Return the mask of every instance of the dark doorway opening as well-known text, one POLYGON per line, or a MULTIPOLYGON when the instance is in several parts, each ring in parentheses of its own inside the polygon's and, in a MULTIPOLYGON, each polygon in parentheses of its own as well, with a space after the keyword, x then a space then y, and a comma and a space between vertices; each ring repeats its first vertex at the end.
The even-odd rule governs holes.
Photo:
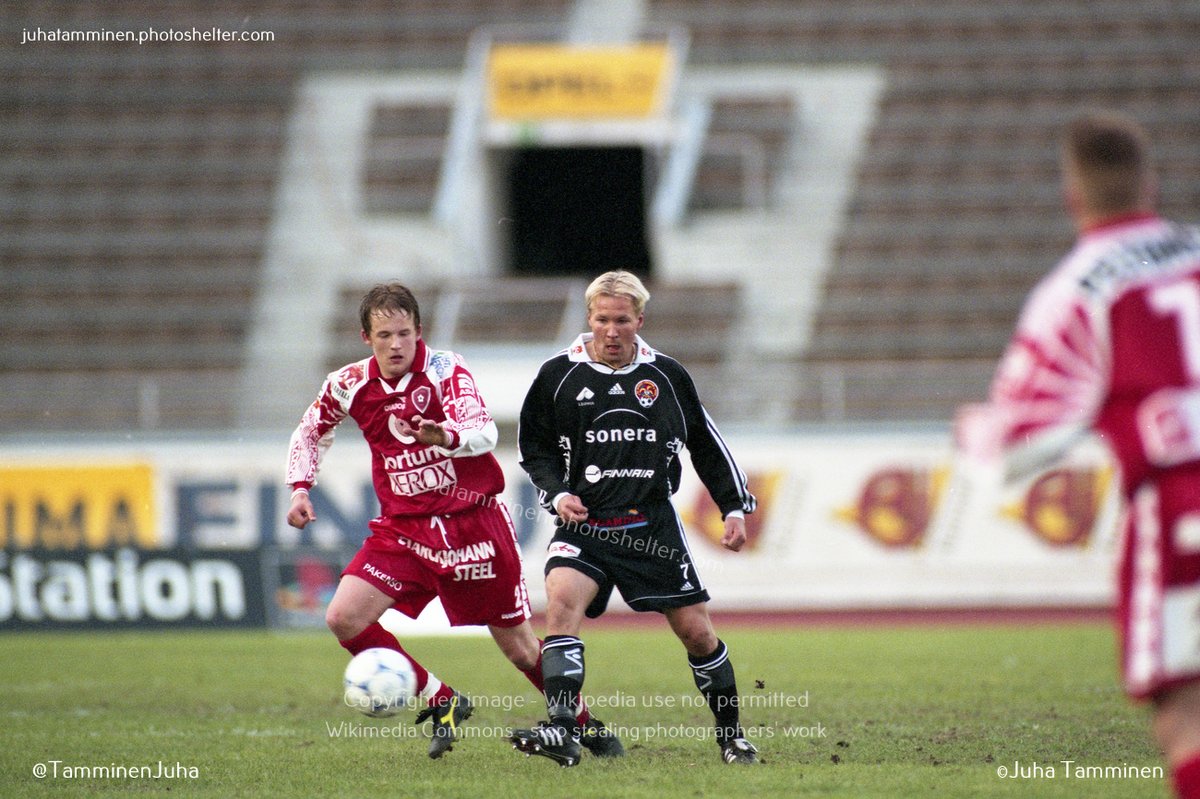
POLYGON ((520 275, 557 276, 592 276, 611 269, 627 269, 649 278, 652 266, 647 236, 646 211, 646 155, 641 147, 550 147, 512 150, 508 173, 507 215, 510 221, 509 258, 510 272, 520 275))

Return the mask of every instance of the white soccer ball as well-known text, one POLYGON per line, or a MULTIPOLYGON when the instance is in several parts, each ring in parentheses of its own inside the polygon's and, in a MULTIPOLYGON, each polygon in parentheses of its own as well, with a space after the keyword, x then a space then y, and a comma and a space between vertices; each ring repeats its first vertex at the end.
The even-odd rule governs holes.
POLYGON ((396 715, 408 705, 416 694, 416 676, 411 661, 404 655, 394 650, 385 648, 372 648, 363 651, 353 657, 344 671, 344 704, 374 718, 384 718, 396 715))

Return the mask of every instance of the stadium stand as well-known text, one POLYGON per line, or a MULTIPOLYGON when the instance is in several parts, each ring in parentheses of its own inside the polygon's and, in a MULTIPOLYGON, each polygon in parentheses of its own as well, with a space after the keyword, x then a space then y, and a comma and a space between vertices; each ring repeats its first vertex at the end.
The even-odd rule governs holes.
MULTIPOLYGON (((555 347, 564 346, 585 327, 582 300, 587 281, 566 279, 497 279, 436 285, 412 285, 421 303, 423 332, 439 346, 457 349, 511 343, 530 348, 541 357, 549 357, 555 347)), ((652 298, 654 321, 651 343, 697 370, 720 366, 727 356, 723 348, 712 343, 729 341, 735 319, 727 310, 738 305, 739 286, 735 283, 715 284, 648 282, 652 298)), ((358 335, 357 307, 369 284, 346 284, 339 293, 338 307, 329 333, 338 346, 332 350, 326 364, 329 371, 367 355, 358 335)))
POLYGON ((452 107, 446 103, 416 103, 380 105, 375 108, 371 122, 363 180, 365 213, 381 213, 428 212, 435 198, 446 135, 449 129, 452 107))
MULTIPOLYGON (((571 335, 582 324, 579 308, 583 285, 580 281, 549 279, 534 281, 500 278, 491 280, 422 285, 411 285, 421 305, 423 335, 436 346, 454 349, 476 345, 493 346, 516 342, 545 353, 571 335)), ((330 335, 337 345, 329 354, 326 367, 329 371, 369 355, 359 338, 358 305, 369 284, 349 283, 339 293, 338 310, 333 314, 330 335)))
MULTIPOLYGON (((228 428, 275 194, 287 115, 296 83, 307 70, 460 68, 469 36, 481 24, 555 23, 568 15, 570 0, 456 0, 259 2, 248 19, 239 3, 190 1, 168 4, 31 1, 9 8, 0 49, 0 122, 7 140, 0 181, 4 229, 0 244, 0 431, 228 428), (192 27, 273 30, 274 44, 20 44, 22 29, 184 29, 192 27)), ((707 0, 647 0, 646 24, 685 26, 691 33, 691 62, 698 65, 881 63, 890 77, 856 182, 807 349, 755 370, 787 377, 755 383, 753 393, 782 420, 946 419, 959 401, 980 395, 1024 293, 1071 241, 1060 210, 1053 140, 1066 114, 1085 105, 1117 105, 1143 119, 1158 142, 1164 213, 1194 220, 1200 207, 1200 105, 1194 101, 1200 81, 1200 5, 1173 0, 1008 2, 707 0)), ((690 208, 698 215, 772 202, 774 163, 797 115, 785 100, 726 98, 717 104, 690 208), (725 154, 729 138, 753 141, 763 160, 725 154)), ((430 204, 450 109, 434 105, 377 107, 370 130, 362 211, 383 214, 418 210, 430 204)), ((704 367, 745 319, 697 331, 695 309, 727 317, 735 285, 654 287, 658 345, 704 367)), ((475 314, 461 289, 434 286, 432 326, 458 296, 457 333, 485 338, 510 334, 475 314)), ((746 370, 726 362, 709 372, 740 388, 714 401, 744 409, 746 370)), ((555 319, 554 300, 539 310, 513 308, 520 318, 555 319)), ((481 290, 508 297, 502 281, 481 290)))
POLYGON ((961 401, 981 396, 1026 292, 1070 244, 1072 234, 1060 207, 1055 144, 1061 124, 1074 110, 1091 105, 1115 105, 1141 118, 1155 137, 1162 174, 1162 212, 1192 220, 1200 209, 1200 186, 1193 178, 1200 163, 1200 107, 1191 99, 1200 85, 1200 58, 1188 43, 1200 37, 1200 5, 1174 2, 1022 2, 794 3, 772 1, 652 0, 648 17, 652 22, 682 24, 691 31, 694 64, 881 62, 890 75, 826 284, 809 347, 801 357, 775 365, 795 372, 788 382, 787 417, 797 420, 887 419, 946 420, 961 401))
POLYGON ((777 183, 779 167, 784 163, 784 152, 795 131, 797 115, 794 98, 788 95, 758 97, 740 96, 714 96, 711 106, 711 116, 689 206, 693 211, 740 210, 769 206, 777 183))
MULTIPOLYGON (((245 335, 250 324, 290 104, 298 78, 308 69, 459 68, 472 30, 492 23, 542 23, 562 18, 567 0, 433 3, 416 0, 353 2, 323 1, 257 3, 250 17, 239 3, 195 1, 163 4, 119 0, 107 3, 21 3, 7 10, 0 52, 0 126, 5 130, 6 152, 0 175, 5 231, 0 246, 3 281, 0 304, 0 431, 168 429, 227 429, 233 418, 245 335), (24 30, 191 30, 271 30, 275 43, 21 43, 24 30)), ((387 209, 415 202, 409 191, 375 168, 368 174, 369 201, 387 209)), ((377 127, 380 139, 422 131, 396 130, 396 115, 382 109, 377 127)))

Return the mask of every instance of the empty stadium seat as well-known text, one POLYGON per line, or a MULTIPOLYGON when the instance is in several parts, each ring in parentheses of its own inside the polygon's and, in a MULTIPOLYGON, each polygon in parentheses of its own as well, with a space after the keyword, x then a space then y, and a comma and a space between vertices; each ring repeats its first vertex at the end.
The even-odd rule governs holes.
MULTIPOLYGON (((0 41, 0 116, 7 156, 0 163, 0 393, 0 432, 130 428, 221 429, 231 425, 281 165, 288 118, 300 78, 319 70, 459 69, 472 31, 484 24, 555 24, 570 15, 570 0, 314 0, 256 3, 252 15, 223 3, 70 2, 14 4, 10 29, 242 28, 274 32, 275 42, 247 44, 20 43, 20 34, 0 41)), ((1060 207, 1054 147, 1063 120, 1085 105, 1117 106, 1139 117, 1152 131, 1162 175, 1162 212, 1193 220, 1200 208, 1197 87, 1200 83, 1200 6, 1194 3, 1043 0, 891 3, 886 0, 647 0, 646 25, 686 27, 692 65, 881 63, 889 77, 858 172, 806 351, 771 363, 788 378, 757 383, 717 345, 739 330, 743 286, 686 280, 653 286, 651 341, 695 370, 713 407, 746 407, 781 420, 946 419, 956 403, 981 395, 1025 293, 1068 247, 1073 235, 1060 207)), ((798 119, 790 100, 750 92, 718 98, 690 204, 693 213, 734 211, 772 200, 777 163, 798 119)), ((358 209, 369 214, 424 213, 433 199, 450 113, 446 103, 381 104, 372 113, 358 209)), ((430 338, 473 343, 536 337, 561 342, 577 286, 532 288, 495 278, 474 289, 438 284, 420 286, 430 338)), ((363 356, 354 311, 362 286, 346 286, 329 348, 331 366, 363 356)))
POLYGON ((890 77, 862 162, 806 352, 780 368, 805 377, 787 383, 773 402, 793 419, 948 419, 957 403, 984 395, 992 365, 1006 342, 1025 293, 1063 254, 1074 236, 1061 205, 1056 159, 1059 130, 1072 113, 1086 106, 1116 106, 1142 119, 1155 139, 1162 175, 1162 211, 1169 216, 1196 219, 1200 199, 1194 178, 1200 159, 1194 140, 1200 109, 1191 97, 1200 83, 1200 57, 1189 43, 1200 37, 1200 6, 1165 2, 1080 4, 1063 0, 996 4, 979 0, 950 4, 928 1, 900 4, 862 0, 835 3, 778 1, 650 0, 651 21, 686 26, 692 34, 691 60, 701 64, 874 62, 886 65, 890 77))
MULTIPOLYGON (((500 22, 545 23, 563 19, 568 0, 433 3, 422 0, 317 0, 259 3, 251 10, 192 0, 165 5, 118 0, 101 4, 81 2, 19 4, 6 14, 14 31, 243 30, 272 32, 275 41, 211 43, 50 42, 22 44, 20 34, 0 41, 0 125, 5 131, 6 158, 0 165, 0 202, 6 230, 0 241, 0 392, 13 398, 31 384, 45 386, 36 403, 8 401, 0 410, 0 432, 71 428, 110 430, 160 426, 186 430, 228 428, 236 419, 237 383, 255 302, 290 108, 299 79, 314 69, 459 68, 475 28, 500 22)), ((439 155, 428 141, 415 157, 389 158, 388 142, 412 145, 414 131, 397 130, 395 112, 380 108, 376 155, 368 174, 368 211, 427 207, 439 155)), ((442 136, 447 110, 434 108, 416 135, 442 136)))

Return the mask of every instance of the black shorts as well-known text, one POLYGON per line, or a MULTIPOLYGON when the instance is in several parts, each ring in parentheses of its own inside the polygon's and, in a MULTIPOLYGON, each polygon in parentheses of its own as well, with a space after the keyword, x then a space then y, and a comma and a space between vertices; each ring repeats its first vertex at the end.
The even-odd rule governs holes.
POLYGON ((609 512, 591 512, 587 523, 561 523, 549 547, 545 571, 560 567, 574 568, 599 583, 599 592, 586 611, 587 618, 596 618, 604 613, 614 587, 619 590, 624 601, 637 611, 660 611, 709 601, 709 595, 695 569, 682 525, 671 502, 660 502, 636 510, 626 509, 609 512))

